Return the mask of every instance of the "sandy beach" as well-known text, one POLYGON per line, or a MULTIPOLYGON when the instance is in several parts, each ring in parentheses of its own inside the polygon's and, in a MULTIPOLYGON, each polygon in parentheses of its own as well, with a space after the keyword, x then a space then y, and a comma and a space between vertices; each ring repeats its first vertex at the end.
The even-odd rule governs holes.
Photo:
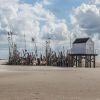
POLYGON ((0 65, 0 100, 100 100, 100 68, 64 68, 41 66, 43 67, 35 66, 14 66, 0 65))

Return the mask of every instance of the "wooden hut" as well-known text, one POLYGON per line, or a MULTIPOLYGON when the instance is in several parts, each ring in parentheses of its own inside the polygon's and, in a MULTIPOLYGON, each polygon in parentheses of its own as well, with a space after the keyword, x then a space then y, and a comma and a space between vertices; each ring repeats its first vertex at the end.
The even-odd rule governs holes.
POLYGON ((94 44, 94 43, 91 38, 77 38, 73 43, 72 45, 71 54, 69 54, 71 58, 71 61, 70 61, 72 68, 74 66, 78 67, 82 67, 83 63, 83 59, 84 59, 85 67, 93 67, 91 66, 95 67, 95 58, 97 55, 96 53, 95 55, 94 44))

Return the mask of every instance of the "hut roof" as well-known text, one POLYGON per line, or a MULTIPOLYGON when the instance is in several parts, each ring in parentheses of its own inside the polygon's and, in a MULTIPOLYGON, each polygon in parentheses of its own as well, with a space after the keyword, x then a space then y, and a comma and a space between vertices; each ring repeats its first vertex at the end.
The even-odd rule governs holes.
POLYGON ((91 38, 77 38, 73 43, 73 44, 80 43, 85 43, 91 38))

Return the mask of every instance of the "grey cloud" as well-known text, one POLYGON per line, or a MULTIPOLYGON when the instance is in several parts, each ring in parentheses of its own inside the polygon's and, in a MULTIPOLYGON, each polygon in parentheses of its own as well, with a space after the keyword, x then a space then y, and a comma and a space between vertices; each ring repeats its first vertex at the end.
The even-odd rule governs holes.
POLYGON ((78 25, 79 26, 79 30, 80 30, 88 34, 93 34, 98 33, 99 35, 100 31, 100 9, 95 5, 82 4, 82 5, 74 10, 74 15, 73 16, 75 21, 76 22, 72 24, 76 24, 76 27, 78 25))

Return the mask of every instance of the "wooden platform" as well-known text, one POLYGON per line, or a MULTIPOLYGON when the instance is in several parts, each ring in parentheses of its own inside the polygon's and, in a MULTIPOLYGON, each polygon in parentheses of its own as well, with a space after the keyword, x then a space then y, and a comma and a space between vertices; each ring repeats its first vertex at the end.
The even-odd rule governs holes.
POLYGON ((74 66, 77 67, 83 67, 84 64, 84 67, 88 67, 91 68, 91 67, 95 68, 96 64, 95 61, 96 63, 96 58, 97 54, 68 54, 69 56, 69 66, 74 67, 74 66))

